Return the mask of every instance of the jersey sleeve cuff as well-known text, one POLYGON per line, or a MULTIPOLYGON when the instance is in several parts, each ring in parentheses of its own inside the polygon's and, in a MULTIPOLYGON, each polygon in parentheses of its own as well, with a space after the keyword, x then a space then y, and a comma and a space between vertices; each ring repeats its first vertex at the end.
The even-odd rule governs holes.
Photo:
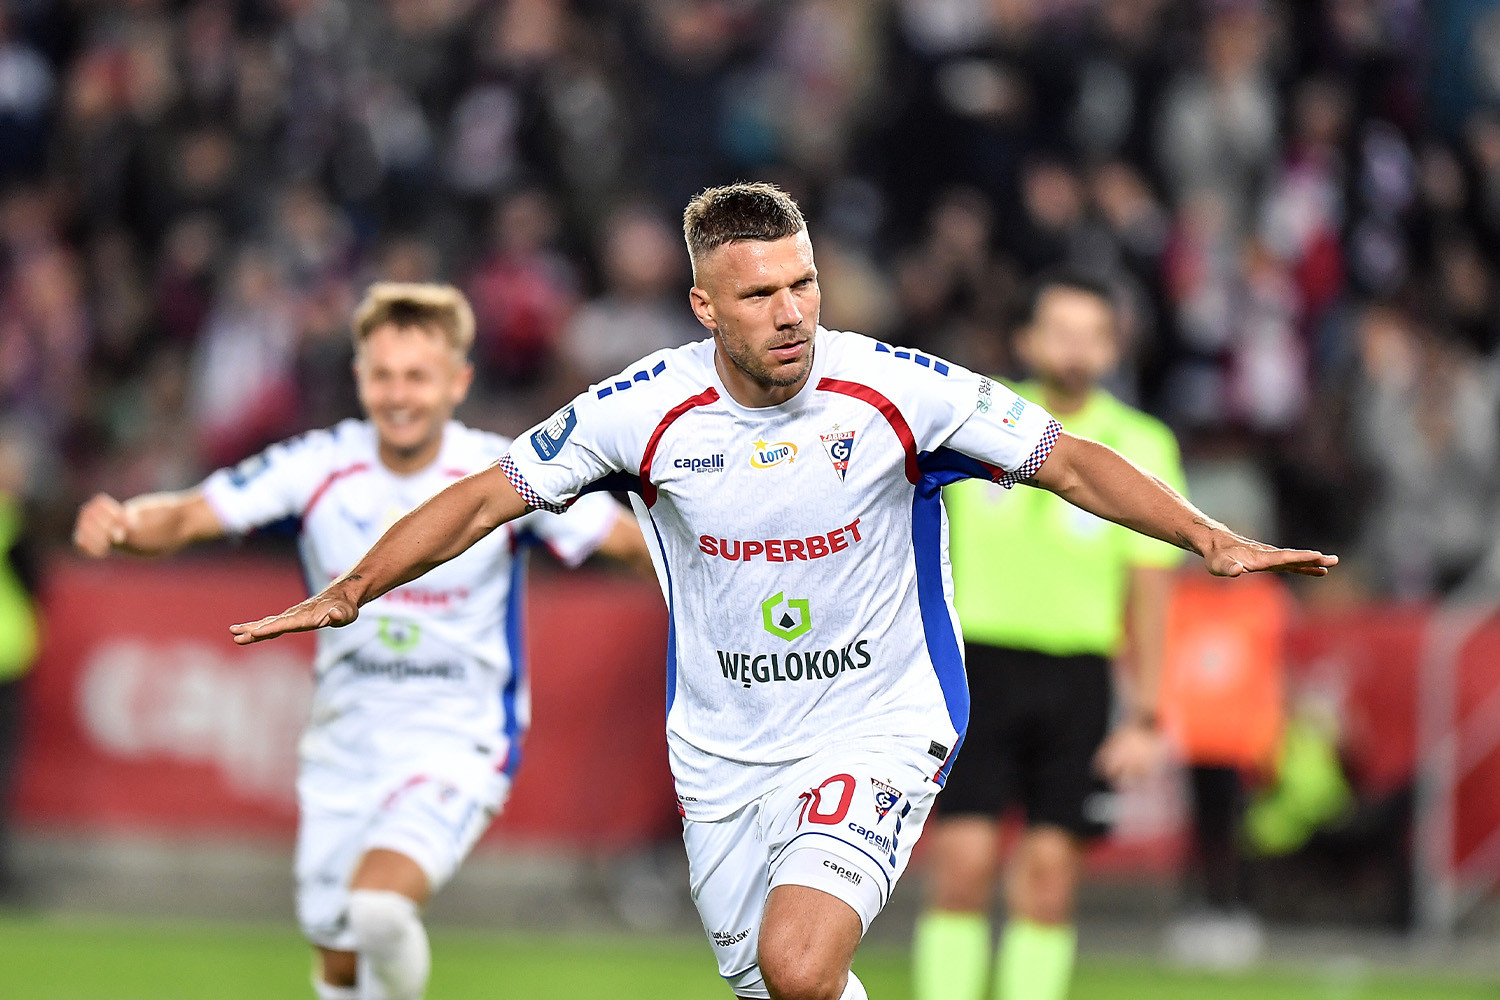
POLYGON ((508 454, 498 460, 498 466, 521 498, 532 508, 560 514, 566 511, 566 505, 551 502, 542 497, 527 481, 508 454))
POLYGON ((1038 443, 1028 458, 1017 468, 996 477, 995 482, 1002 486, 1009 488, 1032 477, 1045 461, 1055 447, 1062 429, 1060 422, 1055 419, 1049 419, 1038 443))

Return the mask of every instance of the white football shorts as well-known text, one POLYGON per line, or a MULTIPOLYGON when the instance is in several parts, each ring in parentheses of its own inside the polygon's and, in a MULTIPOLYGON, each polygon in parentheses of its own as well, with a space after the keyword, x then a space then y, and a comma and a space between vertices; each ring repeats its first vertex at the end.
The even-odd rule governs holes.
POLYGON ((817 888, 846 902, 858 915, 864 932, 886 903, 908 860, 940 787, 932 778, 942 763, 929 756, 927 745, 882 739, 841 744, 775 770, 770 789, 730 816, 718 821, 684 821, 684 837, 689 861, 691 893, 716 955, 720 973, 737 996, 769 998, 757 961, 758 933, 767 895, 776 885, 793 884, 817 888))
POLYGON ((361 857, 371 849, 390 849, 411 858, 422 868, 434 893, 451 878, 504 803, 512 781, 492 767, 480 771, 472 758, 453 761, 451 767, 429 760, 420 767, 393 773, 389 780, 368 784, 369 795, 322 797, 312 791, 333 778, 329 773, 303 774, 299 786, 299 822, 295 861, 298 919, 306 938, 316 946, 337 950, 355 950, 347 919, 350 880, 361 857))

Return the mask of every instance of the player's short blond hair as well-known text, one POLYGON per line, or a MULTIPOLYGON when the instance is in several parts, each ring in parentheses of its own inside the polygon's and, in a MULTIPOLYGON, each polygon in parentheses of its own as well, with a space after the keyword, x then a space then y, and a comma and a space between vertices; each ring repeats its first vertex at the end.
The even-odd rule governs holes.
POLYGON ((435 283, 379 282, 370 286, 354 312, 351 327, 354 344, 357 351, 374 330, 390 323, 400 328, 417 327, 440 333, 459 356, 466 356, 475 337, 475 320, 472 308, 463 293, 452 285, 435 283))

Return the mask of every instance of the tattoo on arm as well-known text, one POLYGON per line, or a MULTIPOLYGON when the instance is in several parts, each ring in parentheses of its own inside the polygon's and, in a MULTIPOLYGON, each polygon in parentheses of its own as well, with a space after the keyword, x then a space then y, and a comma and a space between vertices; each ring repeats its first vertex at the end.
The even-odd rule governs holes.
MULTIPOLYGON (((1186 550, 1196 552, 1200 555, 1204 554, 1196 548, 1185 532, 1179 530, 1176 534, 1176 540, 1178 545, 1186 550)), ((1214 530, 1219 526, 1202 516, 1195 516, 1192 521, 1193 526, 1214 530)))

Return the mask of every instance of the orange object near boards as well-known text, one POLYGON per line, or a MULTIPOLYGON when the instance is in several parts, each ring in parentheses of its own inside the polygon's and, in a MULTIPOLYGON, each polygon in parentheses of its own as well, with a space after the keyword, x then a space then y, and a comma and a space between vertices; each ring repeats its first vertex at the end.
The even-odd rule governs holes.
POLYGON ((1176 581, 1168 613, 1166 654, 1161 684, 1161 716, 1166 733, 1189 764, 1257 768, 1269 766, 1274 760, 1283 721, 1283 671, 1284 643, 1289 621, 1290 600, 1282 584, 1272 576, 1254 576, 1226 579, 1203 576, 1182 576, 1176 581))

